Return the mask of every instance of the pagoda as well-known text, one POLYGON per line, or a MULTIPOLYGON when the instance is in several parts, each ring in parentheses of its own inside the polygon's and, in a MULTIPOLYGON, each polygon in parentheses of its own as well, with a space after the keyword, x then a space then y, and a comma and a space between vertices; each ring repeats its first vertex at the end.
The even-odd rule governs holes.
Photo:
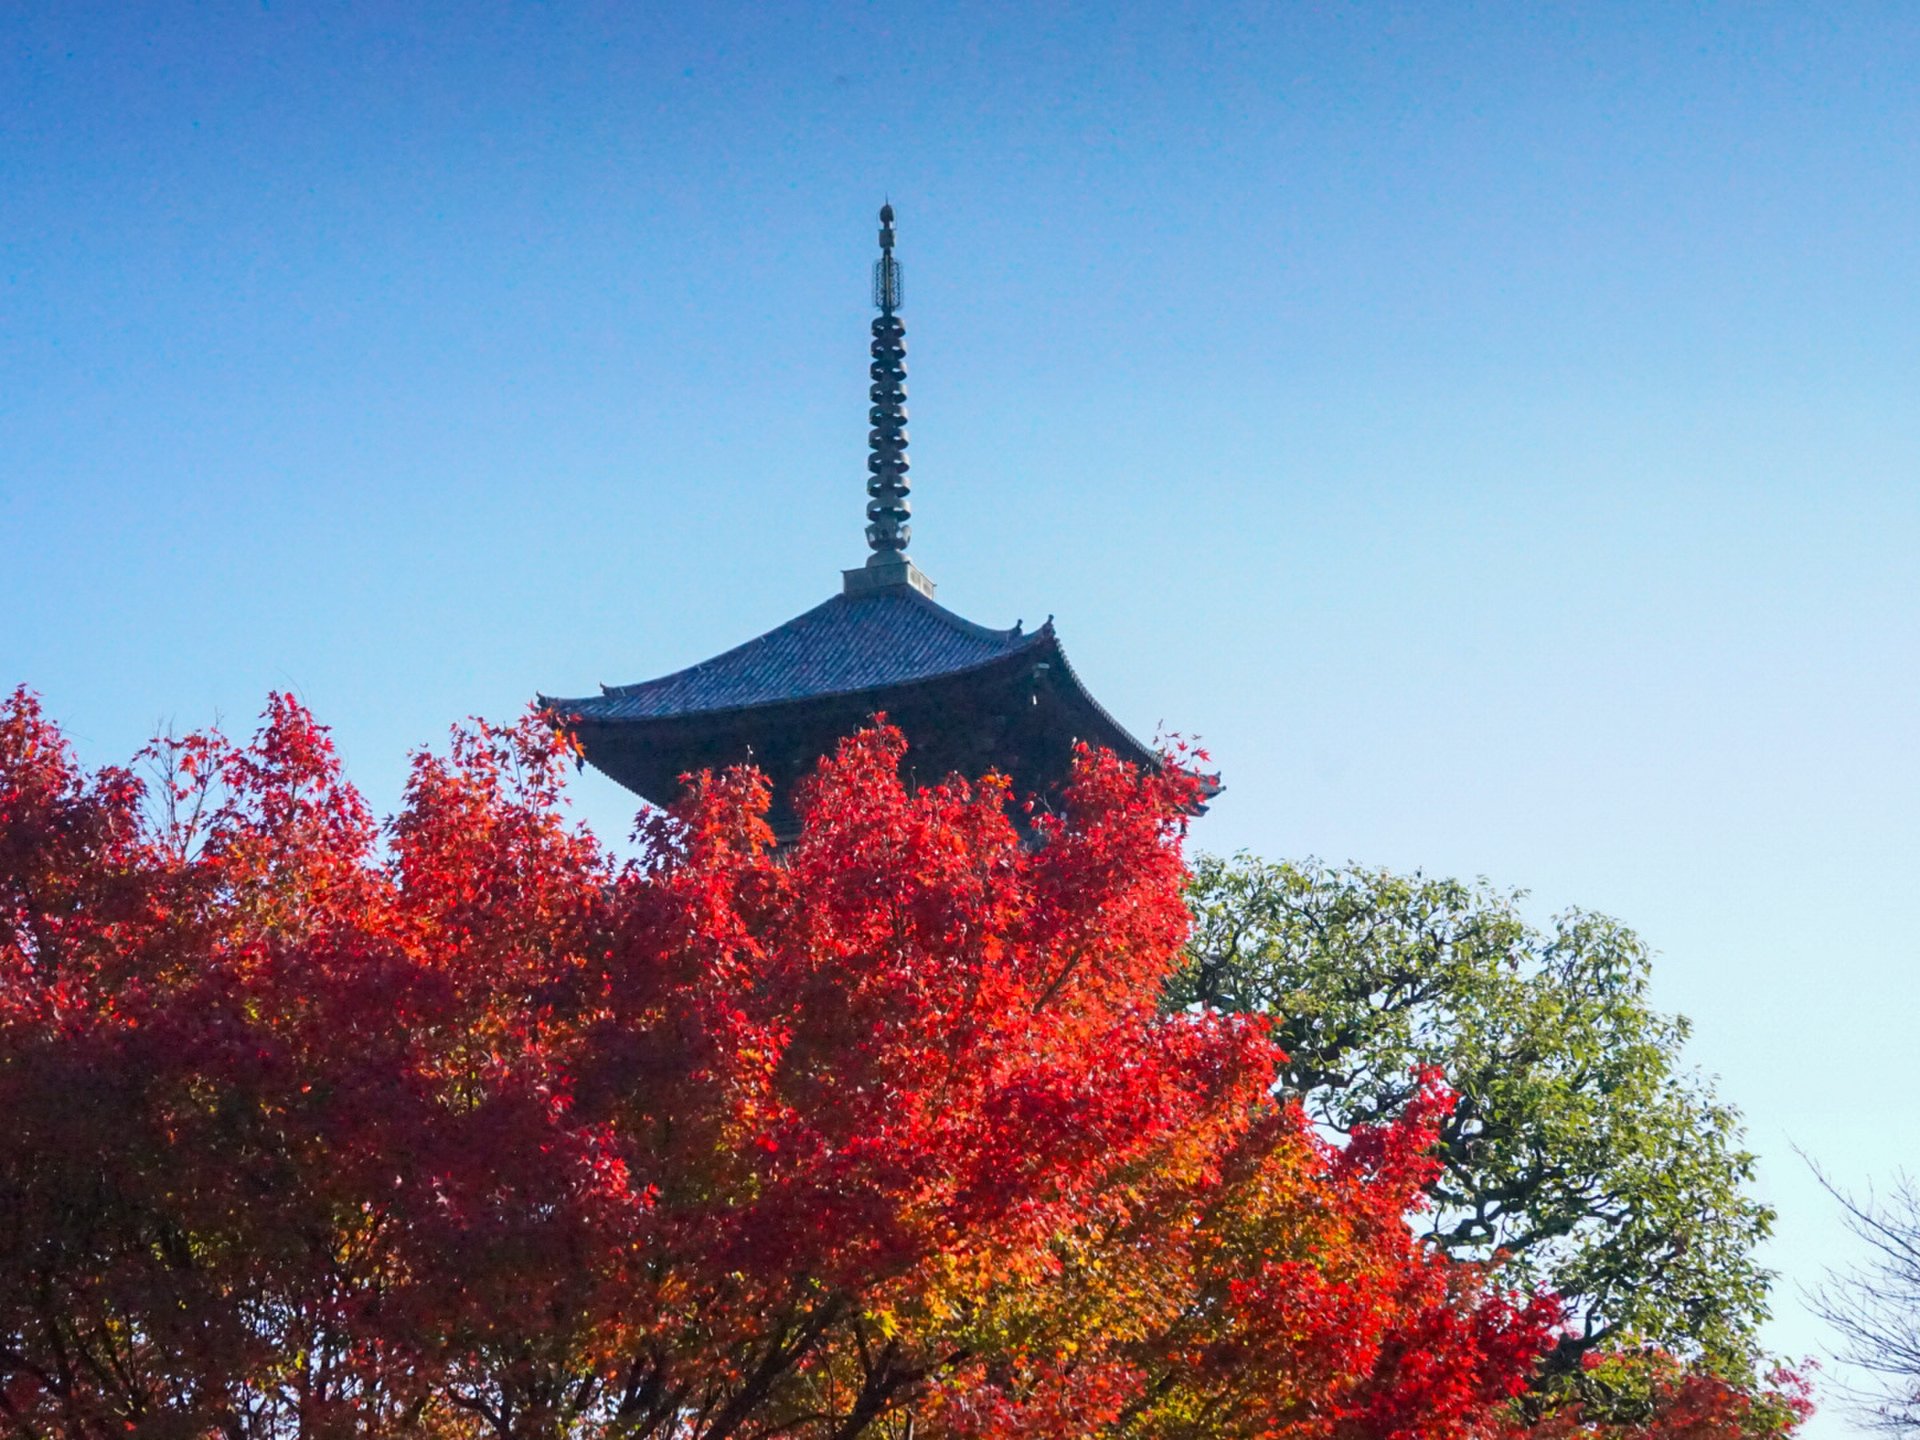
MULTIPOLYGON (((1037 630, 995 629, 970 622, 935 602, 935 585, 908 556, 910 503, 901 266, 894 255, 893 209, 880 210, 880 256, 874 267, 866 539, 871 553, 861 567, 843 571, 840 593, 759 637, 684 670, 579 698, 540 697, 540 705, 575 736, 588 763, 656 806, 672 802, 686 773, 751 761, 773 782, 772 827, 783 841, 796 833, 793 788, 840 739, 881 714, 906 735, 908 780, 931 784, 957 772, 971 778, 993 769, 1009 777, 1016 794, 1044 808, 1057 800, 1078 742, 1104 747, 1141 766, 1159 767, 1167 761, 1124 729, 1093 699, 1068 662, 1051 619, 1037 630)), ((1206 776, 1204 790, 1217 794, 1218 782, 1206 776)))

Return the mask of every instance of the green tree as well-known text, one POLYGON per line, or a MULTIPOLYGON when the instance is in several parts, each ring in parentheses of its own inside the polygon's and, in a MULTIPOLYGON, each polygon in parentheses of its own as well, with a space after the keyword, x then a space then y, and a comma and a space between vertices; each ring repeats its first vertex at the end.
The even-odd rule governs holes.
POLYGON ((1437 1245, 1458 1258, 1504 1257, 1530 1283, 1554 1288, 1568 1303, 1576 1326, 1555 1356, 1548 1376, 1576 1371, 1582 1354, 1599 1346, 1653 1342, 1725 1375, 1751 1375, 1770 1276, 1754 1258, 1773 1215, 1748 1192, 1754 1159, 1743 1147, 1739 1117, 1680 1056, 1690 1025, 1648 1003, 1649 951, 1633 932, 1605 916, 1570 911, 1542 932, 1519 914, 1519 893, 1380 870, 1266 862, 1244 856, 1199 861, 1189 896, 1196 922, 1186 966, 1169 987, 1168 1004, 1272 1015, 1289 1060, 1282 1079, 1319 1123, 1341 1132, 1399 1112, 1418 1085, 1414 1072, 1437 1065, 1460 1098, 1441 1135, 1441 1166, 1425 1221, 1437 1245))

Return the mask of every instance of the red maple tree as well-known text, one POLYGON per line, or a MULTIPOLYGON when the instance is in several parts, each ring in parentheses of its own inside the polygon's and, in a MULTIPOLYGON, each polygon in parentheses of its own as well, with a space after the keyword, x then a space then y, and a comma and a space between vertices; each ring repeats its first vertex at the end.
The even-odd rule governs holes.
POLYGON ((245 746, 209 733, 155 743, 133 769, 84 771, 31 696, 19 691, 0 712, 0 1233, 0 1431, 25 1436, 855 1437, 1463 1437, 1512 1433, 1515 1397, 1550 1339, 1557 1308, 1422 1247, 1408 1230, 1447 1095, 1437 1077, 1400 1121, 1331 1146, 1270 1092, 1277 1056, 1262 1025, 1231 1015, 1158 1016, 1155 1001, 1184 939, 1181 774, 1142 774, 1101 753, 1082 755, 1063 813, 1017 827, 998 779, 911 791, 898 779, 903 740, 882 724, 849 738, 805 788, 800 839, 775 853, 763 779, 747 769, 694 777, 678 810, 643 822, 644 859, 620 864, 563 816, 564 745, 542 721, 459 731, 448 755, 416 758, 402 811, 383 831, 342 776, 322 726, 283 696, 245 746))

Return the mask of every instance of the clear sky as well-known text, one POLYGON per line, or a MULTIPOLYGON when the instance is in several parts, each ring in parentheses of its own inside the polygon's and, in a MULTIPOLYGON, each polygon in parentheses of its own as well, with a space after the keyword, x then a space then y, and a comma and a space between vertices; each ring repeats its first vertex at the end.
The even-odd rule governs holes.
MULTIPOLYGON (((1199 843, 1487 877, 1531 890, 1539 916, 1576 903, 1624 916, 1661 950, 1657 998, 1695 1019, 1694 1057, 1746 1111, 1779 1222, 1779 1348, 1821 1350, 1796 1291, 1845 1249, 1794 1144, 1855 1185, 1920 1159, 1912 1081, 1920 888, 1920 12, 1909 5, 307 5, 7 7, 0 48, 0 680, 29 682, 94 763, 123 758, 158 724, 248 726, 269 688, 293 689, 334 726, 353 773, 381 809, 396 801, 407 752, 462 716, 659 674, 740 642, 827 596, 861 555, 867 299, 876 205, 892 195, 906 272, 917 544, 947 603, 984 624, 1057 620, 1081 676, 1124 722, 1202 735, 1229 783, 1199 843)), ((625 795, 588 773, 576 798, 599 828, 625 831, 625 795)))

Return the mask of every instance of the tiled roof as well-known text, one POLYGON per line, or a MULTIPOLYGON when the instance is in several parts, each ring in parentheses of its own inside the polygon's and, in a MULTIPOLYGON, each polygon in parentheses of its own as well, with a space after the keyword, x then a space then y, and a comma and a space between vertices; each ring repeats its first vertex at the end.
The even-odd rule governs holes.
POLYGON ((649 720, 878 689, 966 671, 1047 641, 1051 628, 1024 634, 1019 627, 1003 631, 975 625, 904 585, 855 596, 837 595, 770 632, 700 664, 649 681, 604 689, 601 696, 572 699, 542 699, 549 708, 590 721, 649 720))

